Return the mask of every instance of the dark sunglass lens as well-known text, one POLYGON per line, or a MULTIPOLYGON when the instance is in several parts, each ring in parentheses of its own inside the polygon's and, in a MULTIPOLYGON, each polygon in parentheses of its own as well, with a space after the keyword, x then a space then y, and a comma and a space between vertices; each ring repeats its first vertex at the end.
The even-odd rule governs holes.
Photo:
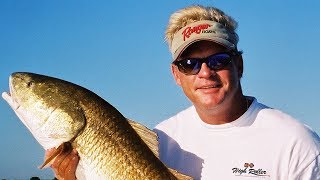
POLYGON ((210 69, 217 70, 221 69, 225 67, 230 63, 231 59, 230 55, 228 54, 215 54, 217 55, 213 55, 209 57, 208 58, 208 62, 207 64, 210 69))
POLYGON ((178 66, 179 70, 186 74, 193 74, 193 75, 198 73, 201 67, 201 65, 197 59, 186 59, 184 60, 178 61, 178 66))

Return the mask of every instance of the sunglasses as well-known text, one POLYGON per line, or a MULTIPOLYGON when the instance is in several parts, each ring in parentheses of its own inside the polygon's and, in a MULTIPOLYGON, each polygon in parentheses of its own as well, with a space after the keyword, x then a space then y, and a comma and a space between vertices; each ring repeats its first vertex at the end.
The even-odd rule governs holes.
POLYGON ((205 64, 212 70, 216 70, 214 71, 220 70, 226 67, 231 61, 233 56, 237 55, 236 54, 235 52, 231 53, 229 52, 225 52, 223 53, 219 53, 211 55, 205 58, 188 58, 176 61, 173 62, 173 64, 177 66, 180 72, 181 72, 187 75, 194 75, 198 74, 200 70, 203 63, 207 63, 205 64))

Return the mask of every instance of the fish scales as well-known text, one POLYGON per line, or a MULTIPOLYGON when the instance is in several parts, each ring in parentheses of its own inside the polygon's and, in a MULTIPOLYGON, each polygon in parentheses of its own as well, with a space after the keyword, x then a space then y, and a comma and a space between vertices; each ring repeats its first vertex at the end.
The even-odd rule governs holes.
MULTIPOLYGON (((121 113, 117 109, 94 93, 78 85, 59 79, 42 75, 30 73, 13 73, 10 79, 10 91, 13 98, 19 105, 20 110, 32 116, 37 122, 24 122, 35 137, 45 149, 58 146, 67 141, 71 142, 73 148, 77 150, 80 157, 80 160, 77 172, 78 177, 78 171, 83 171, 81 177, 89 178, 94 177, 102 179, 177 179, 175 171, 170 171, 157 157, 142 139, 135 129, 121 113)), ((192 179, 182 175, 183 179, 192 179)))
POLYGON ((86 128, 75 139, 72 144, 79 151, 79 155, 87 162, 91 165, 97 167, 98 174, 108 174, 113 179, 118 179, 124 176, 134 179, 154 179, 161 175, 158 179, 162 179, 170 177, 168 170, 160 163, 152 163, 157 162, 154 155, 142 141, 140 137, 135 132, 126 120, 116 109, 96 95, 87 96, 87 90, 80 87, 78 91, 72 90, 71 93, 66 92, 71 99, 75 99, 81 106, 86 119, 86 128), (93 159, 100 157, 103 150, 109 148, 114 152, 98 161, 93 159), (107 138, 106 139, 103 144, 97 142, 103 137, 107 138), (87 136, 89 141, 82 141, 83 137, 85 140, 87 136), (87 151, 83 151, 83 148, 88 148, 87 151), (139 168, 146 170, 140 172, 139 168), (91 147, 86 144, 90 142, 91 147), (100 152, 96 150, 100 148, 100 152), (109 167, 104 169, 103 167, 109 167), (129 168, 132 171, 128 171, 129 168))

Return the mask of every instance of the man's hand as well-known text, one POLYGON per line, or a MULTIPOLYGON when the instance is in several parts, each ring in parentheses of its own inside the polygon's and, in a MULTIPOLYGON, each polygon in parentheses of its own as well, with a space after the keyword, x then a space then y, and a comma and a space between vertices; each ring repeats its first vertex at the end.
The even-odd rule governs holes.
MULTIPOLYGON (((56 177, 60 180, 76 180, 75 172, 79 161, 79 157, 76 150, 70 148, 69 150, 63 152, 59 155, 56 158, 51 166, 54 172, 56 177)), ((46 157, 50 156, 53 153, 54 149, 52 149, 46 151, 45 156, 46 157)))

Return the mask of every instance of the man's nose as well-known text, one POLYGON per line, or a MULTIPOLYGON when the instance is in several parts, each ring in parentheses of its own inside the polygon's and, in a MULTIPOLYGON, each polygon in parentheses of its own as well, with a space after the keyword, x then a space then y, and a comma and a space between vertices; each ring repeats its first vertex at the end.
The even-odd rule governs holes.
POLYGON ((215 70, 211 70, 206 63, 202 63, 201 68, 198 74, 199 77, 202 78, 210 78, 210 77, 215 75, 216 73, 216 71, 215 70))

